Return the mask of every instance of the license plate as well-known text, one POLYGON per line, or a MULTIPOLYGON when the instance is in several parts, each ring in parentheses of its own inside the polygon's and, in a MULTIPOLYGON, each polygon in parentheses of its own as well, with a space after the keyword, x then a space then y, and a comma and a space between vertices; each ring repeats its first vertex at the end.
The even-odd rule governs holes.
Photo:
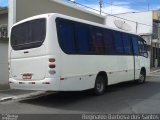
POLYGON ((32 78, 33 74, 29 73, 24 73, 26 74, 22 74, 22 79, 27 80, 33 79, 32 78))

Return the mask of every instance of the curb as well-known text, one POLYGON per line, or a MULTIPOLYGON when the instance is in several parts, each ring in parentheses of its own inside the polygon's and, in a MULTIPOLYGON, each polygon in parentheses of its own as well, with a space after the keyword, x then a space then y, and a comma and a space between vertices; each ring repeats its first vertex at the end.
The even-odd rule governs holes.
POLYGON ((149 73, 151 73, 160 72, 160 69, 156 69, 158 70, 155 70, 149 73))
POLYGON ((5 97, 0 99, 0 103, 11 101, 16 100, 21 100, 35 98, 44 96, 55 93, 56 92, 39 91, 37 92, 32 93, 21 95, 15 96, 5 97))
POLYGON ((25 99, 34 98, 35 97, 39 97, 47 95, 47 92, 45 91, 41 91, 39 92, 40 91, 32 93, 16 96, 15 96, 13 100, 17 100, 21 99, 19 100, 25 99))
POLYGON ((13 97, 5 97, 0 99, 0 103, 3 102, 5 102, 10 101, 14 99, 14 95, 13 97))
POLYGON ((148 77, 160 77, 160 75, 155 75, 152 74, 148 75, 148 77))

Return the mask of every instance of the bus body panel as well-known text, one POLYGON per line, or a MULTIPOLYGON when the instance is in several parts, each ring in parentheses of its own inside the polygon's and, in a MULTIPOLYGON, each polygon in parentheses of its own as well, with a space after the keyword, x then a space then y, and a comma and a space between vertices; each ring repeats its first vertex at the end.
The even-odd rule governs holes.
POLYGON ((59 48, 58 45, 58 40, 56 43, 56 34, 52 34, 57 32, 53 21, 54 17, 53 15, 52 20, 48 20, 49 16, 47 15, 41 15, 39 16, 35 16, 34 19, 27 19, 22 22, 17 23, 20 24, 31 20, 45 18, 46 20, 46 35, 45 39, 43 43, 40 47, 32 48, 33 49, 17 50, 13 50, 11 46, 11 42, 10 40, 9 49, 9 60, 10 74, 9 79, 10 83, 10 87, 13 89, 17 89, 36 90, 52 90, 56 91, 59 90, 60 78, 59 72, 60 70, 60 61, 58 61, 60 55, 57 49, 59 48), (53 72, 49 67, 50 62, 49 61, 50 58, 54 58, 56 59, 55 64, 56 64, 56 68, 54 69, 56 73, 55 75, 49 73, 51 72, 49 71, 53 72), (32 74, 32 78, 30 79, 23 79, 23 75, 25 75, 26 74, 32 74), (49 27, 52 25, 54 27, 49 27))
MULTIPOLYGON (((133 60, 133 56, 105 56, 101 55, 97 57, 98 56, 90 55, 86 55, 88 56, 82 55, 63 55, 65 53, 62 53, 62 56, 61 62, 63 67, 62 66, 61 72, 61 76, 65 78, 75 76, 95 75, 96 76, 100 71, 104 71, 107 72, 108 78, 108 82, 109 84, 113 84, 119 82, 131 80, 135 79, 134 78, 134 71, 133 60)), ((94 78, 93 81, 95 80, 94 78)))
POLYGON ((139 56, 135 56, 135 79, 138 79, 140 74, 141 66, 140 59, 142 58, 139 56))
POLYGON ((96 75, 77 75, 75 76, 67 77, 60 81, 60 87, 59 91, 80 91, 84 90, 91 89, 93 88, 95 83, 96 75))
POLYGON ((46 76, 46 70, 47 62, 46 64, 47 60, 45 56, 44 57, 45 53, 45 46, 43 45, 39 48, 33 49, 20 51, 16 52, 18 51, 13 51, 12 49, 11 54, 11 60, 12 58, 10 65, 11 63, 11 75, 14 79, 19 80, 23 80, 23 75, 28 74, 32 74, 32 79, 35 80, 41 80, 45 78, 46 76))
POLYGON ((10 85, 12 89, 17 89, 38 90, 42 90, 65 91, 77 91, 89 89, 94 88, 95 81, 97 76, 99 72, 106 72, 108 79, 108 85, 109 85, 125 81, 133 80, 139 78, 140 71, 142 67, 145 67, 147 72, 149 68, 147 63, 147 58, 141 56, 125 55, 80 55, 76 54, 72 55, 64 53, 59 44, 55 19, 59 17, 67 19, 72 19, 72 20, 90 24, 91 25, 96 25, 100 27, 104 27, 98 24, 66 16, 57 14, 45 14, 47 15, 42 15, 27 19, 15 25, 15 26, 24 22, 40 18, 46 18, 47 22, 46 26, 46 37, 43 43, 43 45, 37 48, 30 49, 17 51, 14 51, 9 44, 9 61, 11 68, 10 73, 10 85), (34 74, 32 80, 23 80, 22 75, 26 73, 34 74), (55 60, 54 64, 57 66, 53 69, 48 68, 50 63, 49 58, 54 58, 55 60), (55 74, 50 74, 50 71, 55 71, 55 74), (29 52, 28 54, 24 54, 25 52, 29 52))

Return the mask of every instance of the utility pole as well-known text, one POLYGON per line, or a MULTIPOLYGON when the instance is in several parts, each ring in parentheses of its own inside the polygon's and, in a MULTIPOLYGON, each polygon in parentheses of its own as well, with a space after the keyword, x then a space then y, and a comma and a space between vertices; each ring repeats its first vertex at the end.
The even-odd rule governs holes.
POLYGON ((102 13, 103 1, 104 0, 100 0, 99 2, 100 8, 100 16, 102 13))
POLYGON ((112 11, 113 1, 111 1, 111 15, 112 13, 113 9, 112 11))

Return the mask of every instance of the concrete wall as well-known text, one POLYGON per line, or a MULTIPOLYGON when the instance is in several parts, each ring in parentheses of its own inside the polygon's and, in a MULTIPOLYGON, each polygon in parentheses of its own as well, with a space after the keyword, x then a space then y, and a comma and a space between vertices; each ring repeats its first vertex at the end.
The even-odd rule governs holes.
POLYGON ((8 66, 8 40, 6 39, 2 39, 4 40, 0 39, 0 89, 4 89, 9 88, 8 83, 9 79, 8 66))
MULTIPOLYGON (((8 66, 8 38, 0 38, 0 90, 3 89, 9 88, 9 84, 8 83, 9 79, 8 66)), ((8 16, 7 9, 3 9, 5 10, 1 10, 0 13, 0 26, 3 25, 9 24, 8 23, 8 16)))
POLYGON ((77 8, 73 6, 66 5, 66 2, 65 4, 59 0, 59 2, 54 1, 50 0, 16 0, 16 22, 17 22, 26 18, 29 17, 40 14, 49 13, 59 13, 83 19, 99 23, 104 24, 105 22, 105 18, 97 14, 96 14, 82 10, 77 8))
POLYGON ((116 16, 121 17, 119 18, 117 18, 113 16, 106 16, 107 20, 106 19, 106 24, 111 27, 116 28, 117 28, 114 23, 115 20, 118 20, 123 21, 129 25, 130 27, 131 25, 131 31, 128 32, 131 32, 139 34, 152 34, 153 28, 152 29, 153 23, 153 16, 152 11, 148 11, 146 12, 130 13, 118 14, 114 16, 116 16), (136 21, 137 22, 130 22, 132 21, 136 21), (144 24, 139 24, 139 23, 143 23, 144 24), (123 19, 119 19, 121 18, 125 18, 123 19), (132 20, 130 21, 126 21, 128 20, 132 20), (127 19, 127 20, 123 20, 126 19, 127 19), (146 24, 148 25, 143 25, 146 24))
POLYGON ((0 25, 7 24, 8 24, 8 14, 4 14, 0 15, 0 25))

